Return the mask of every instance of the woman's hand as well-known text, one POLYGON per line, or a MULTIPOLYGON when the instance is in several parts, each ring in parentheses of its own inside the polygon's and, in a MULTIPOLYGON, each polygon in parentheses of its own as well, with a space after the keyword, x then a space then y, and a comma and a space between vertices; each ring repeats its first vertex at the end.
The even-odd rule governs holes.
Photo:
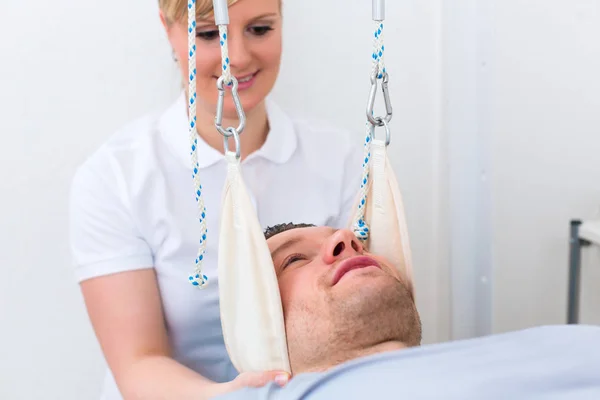
POLYGON ((211 393, 210 397, 226 394, 247 387, 252 387, 257 388, 262 387, 272 381, 283 387, 289 381, 290 376, 287 372, 277 371, 268 371, 266 372, 246 372, 239 375, 232 381, 220 384, 216 384, 213 388, 215 390, 211 393))

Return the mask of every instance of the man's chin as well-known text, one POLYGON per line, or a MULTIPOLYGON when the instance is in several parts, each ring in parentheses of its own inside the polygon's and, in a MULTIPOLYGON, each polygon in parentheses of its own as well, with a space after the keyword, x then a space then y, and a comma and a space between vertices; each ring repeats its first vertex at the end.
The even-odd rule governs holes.
POLYGON ((370 266, 349 271, 341 277, 339 281, 332 287, 332 291, 340 291, 355 290, 361 287, 367 287, 371 289, 378 287, 383 287, 391 283, 398 284, 398 280, 394 277, 388 274, 379 268, 374 266, 370 266))
POLYGON ((360 276, 356 276, 339 283, 331 289, 331 319, 333 323, 334 336, 349 342, 366 344, 379 343, 391 340, 399 340, 398 333, 402 331, 404 326, 413 322, 404 318, 408 310, 414 308, 414 304, 405 285, 396 278, 386 273, 366 272, 360 276))
POLYGON ((332 293, 337 301, 346 306, 351 306, 355 311, 369 313, 376 308, 396 297, 401 283, 395 278, 387 274, 375 271, 370 271, 366 270, 352 276, 345 276, 332 288, 332 293))

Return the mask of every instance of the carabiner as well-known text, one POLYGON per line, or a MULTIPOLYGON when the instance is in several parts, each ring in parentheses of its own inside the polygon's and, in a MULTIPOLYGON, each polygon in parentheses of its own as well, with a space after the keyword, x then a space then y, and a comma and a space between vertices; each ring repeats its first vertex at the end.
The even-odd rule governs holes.
POLYGON ((393 112, 388 89, 389 75, 384 71, 382 78, 382 84, 381 84, 386 112, 385 118, 373 116, 374 106, 377 90, 377 82, 378 70, 376 69, 371 77, 371 87, 367 109, 367 117, 370 123, 375 126, 384 126, 384 121, 388 124, 391 120, 393 112))
MULTIPOLYGON (((217 82, 217 87, 219 91, 215 121, 216 128, 225 138, 233 136, 230 129, 234 128, 223 128, 222 125, 224 101, 225 93, 226 89, 224 87, 224 77, 220 76, 217 82)), ((237 90, 238 86, 238 82, 236 78, 232 76, 232 82, 231 91, 237 114, 240 122, 238 126, 235 130, 237 135, 240 135, 245 127, 246 119, 244 111, 237 90)))

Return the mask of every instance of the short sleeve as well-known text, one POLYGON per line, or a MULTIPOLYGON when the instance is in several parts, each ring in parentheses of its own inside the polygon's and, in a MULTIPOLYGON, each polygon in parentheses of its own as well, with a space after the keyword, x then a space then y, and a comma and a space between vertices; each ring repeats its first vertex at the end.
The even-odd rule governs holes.
POLYGON ((97 153, 95 158, 89 160, 78 169, 71 184, 69 203, 69 231, 71 252, 77 280, 81 281, 92 278, 120 272, 149 268, 153 267, 153 259, 151 250, 135 225, 127 195, 126 184, 107 158, 103 158, 97 153))
POLYGON ((358 140, 352 138, 349 140, 356 140, 356 142, 350 144, 344 161, 344 167, 341 191, 341 200, 340 209, 337 217, 333 220, 332 227, 339 229, 348 228, 348 224, 351 216, 352 209, 359 193, 362 176, 363 147, 358 140))

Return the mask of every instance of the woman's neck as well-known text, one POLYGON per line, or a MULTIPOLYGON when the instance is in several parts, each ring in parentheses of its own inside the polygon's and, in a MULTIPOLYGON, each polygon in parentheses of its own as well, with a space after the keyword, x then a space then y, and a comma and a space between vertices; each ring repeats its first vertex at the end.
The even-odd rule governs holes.
MULTIPOLYGON (((269 131, 269 127, 265 103, 263 102, 249 111, 245 111, 246 117, 245 128, 240 136, 241 154, 241 158, 244 159, 250 154, 260 149, 266 140, 269 131)), ((210 146, 222 153, 224 150, 223 137, 217 130, 214 124, 215 116, 210 114, 204 107, 198 107, 197 112, 197 128, 199 136, 210 146)), ((238 118, 231 119, 223 117, 222 124, 223 128, 232 127, 236 127, 240 124, 238 118)), ((235 151, 235 145, 232 137, 229 140, 229 151, 235 151)))

